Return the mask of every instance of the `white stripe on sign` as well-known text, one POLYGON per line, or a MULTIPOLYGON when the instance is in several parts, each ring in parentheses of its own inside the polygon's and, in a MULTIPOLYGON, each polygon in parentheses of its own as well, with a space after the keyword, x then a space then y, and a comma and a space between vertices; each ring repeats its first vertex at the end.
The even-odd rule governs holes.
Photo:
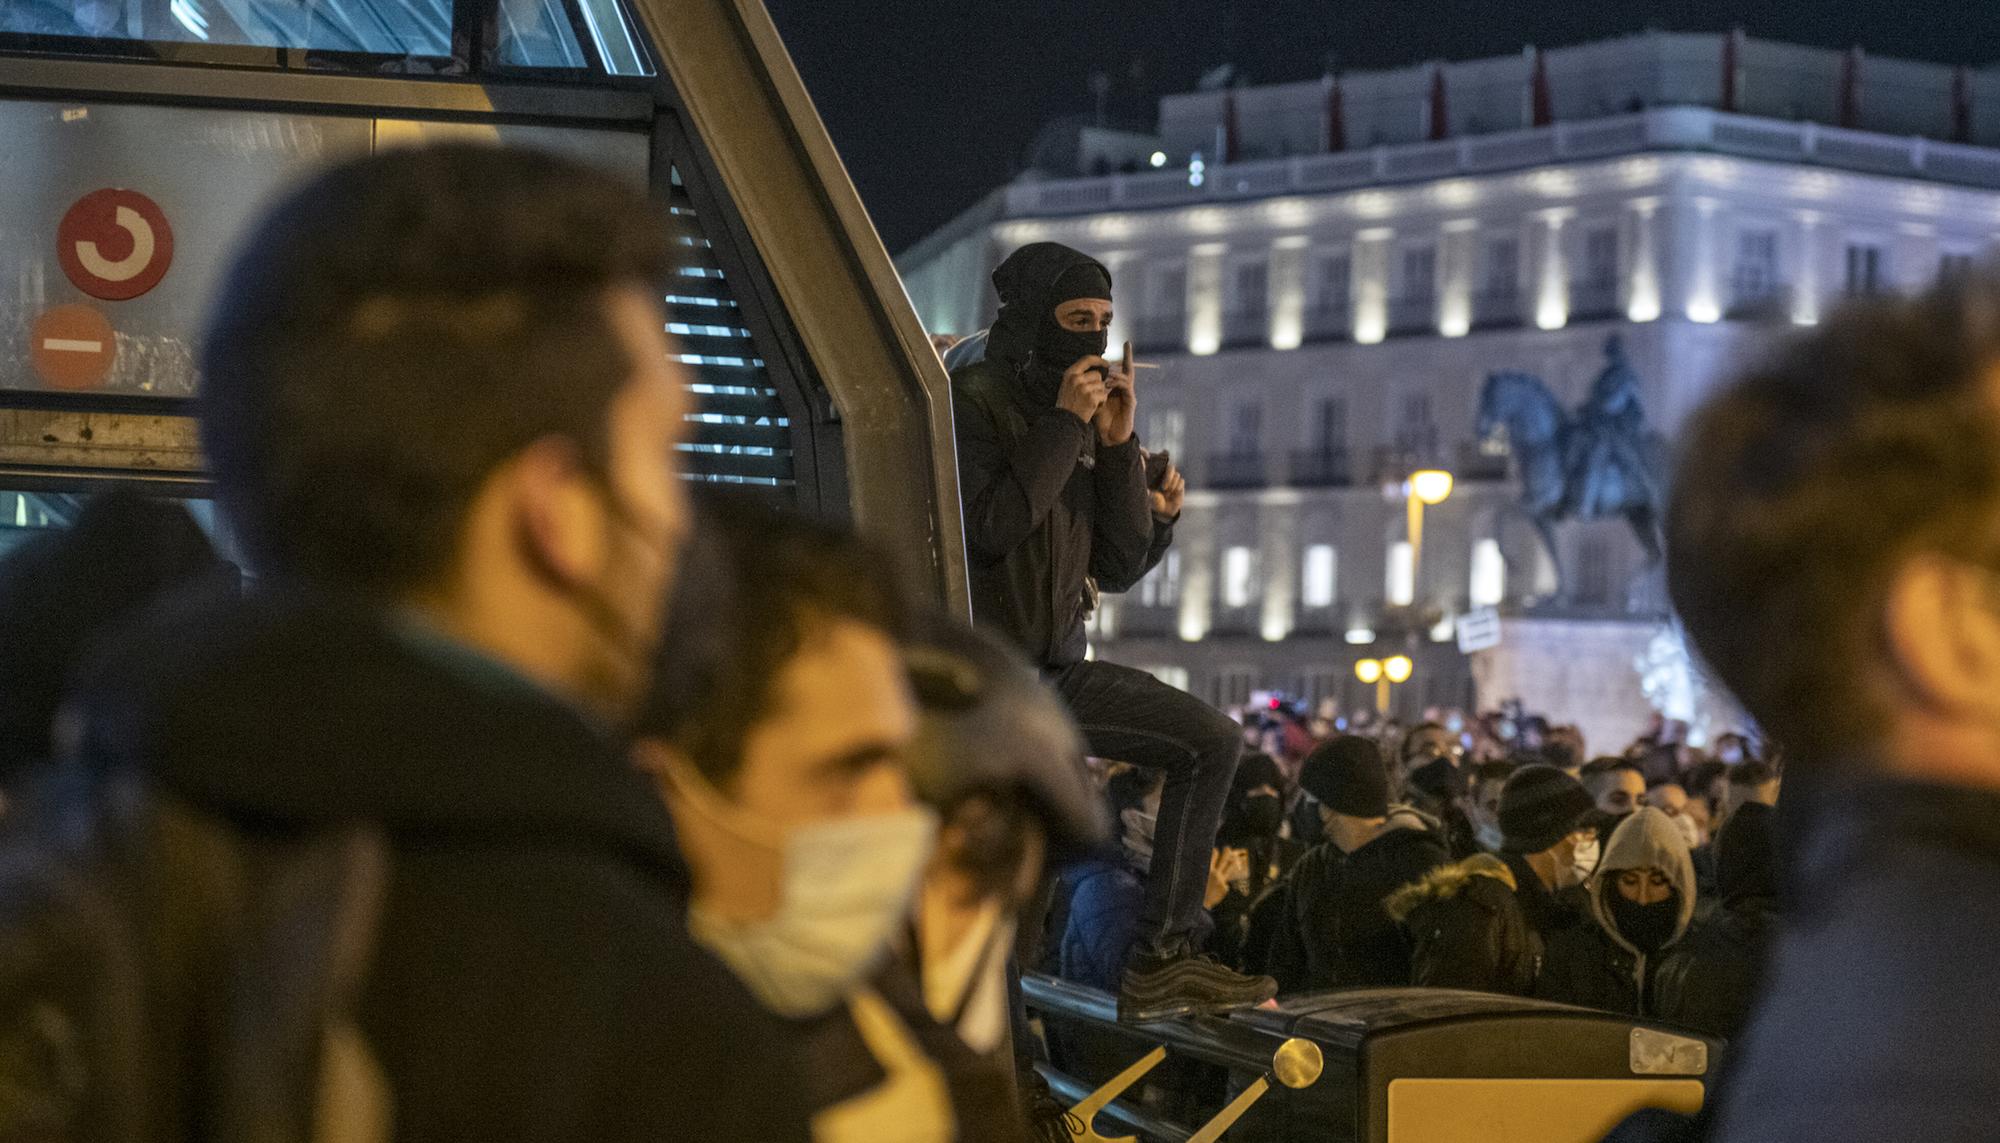
POLYGON ((52 338, 45 338, 42 346, 49 351, 65 351, 95 353, 103 353, 104 345, 101 340, 91 340, 52 338))

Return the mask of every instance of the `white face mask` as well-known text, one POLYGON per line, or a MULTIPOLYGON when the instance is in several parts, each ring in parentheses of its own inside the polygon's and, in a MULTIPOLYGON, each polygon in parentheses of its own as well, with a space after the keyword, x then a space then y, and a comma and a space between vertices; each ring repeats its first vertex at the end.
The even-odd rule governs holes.
POLYGON ((1578 844, 1575 849, 1568 884, 1572 886, 1583 884, 1595 871, 1600 860, 1600 844, 1594 833, 1589 839, 1578 844))
POLYGON ((1500 852, 1504 839, 1502 832, 1496 823, 1479 819, 1474 826, 1475 839, 1482 849, 1492 853, 1500 852))
POLYGON ((1702 843, 1699 826, 1694 819, 1683 813, 1675 816, 1670 819, 1681 834, 1690 850, 1698 849, 1702 843))
MULTIPOLYGON (((726 963, 769 1010, 789 1018, 815 1016, 832 1009, 876 966, 897 928, 906 918, 932 849, 937 827, 936 814, 926 807, 916 807, 891 813, 813 823, 785 831, 782 843, 783 867, 778 906, 770 918, 746 923, 720 919, 696 904, 689 909, 689 933, 726 963)), ((727 830, 755 844, 770 846, 768 828, 720 800, 699 776, 677 766, 676 782, 691 804, 727 830)))

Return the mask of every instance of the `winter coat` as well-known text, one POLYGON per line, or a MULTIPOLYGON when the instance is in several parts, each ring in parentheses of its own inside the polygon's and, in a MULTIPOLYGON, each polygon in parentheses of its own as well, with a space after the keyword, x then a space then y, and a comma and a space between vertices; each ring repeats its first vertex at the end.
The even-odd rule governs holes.
POLYGON ((1403 925, 1412 945, 1410 985, 1451 988, 1528 996, 1536 980, 1542 955, 1542 941, 1529 924, 1518 900, 1515 876, 1499 858, 1481 854, 1435 870, 1389 897, 1388 915, 1403 925))
POLYGON ((1732 1041, 1739 1035, 1764 975, 1764 965, 1780 927, 1772 830, 1775 810, 1753 802, 1737 810, 1712 846, 1722 905, 1696 924, 1692 932, 1663 959, 1656 983, 1657 1010, 1660 1018, 1732 1041))
POLYGON ((1371 841, 1345 856, 1332 842, 1323 842, 1299 860, 1287 885, 1285 909, 1290 922, 1279 936, 1268 967, 1283 993, 1352 987, 1407 985, 1410 971, 1410 945, 1404 931, 1387 913, 1385 902, 1396 890, 1417 880, 1447 861, 1446 850, 1425 830, 1393 826, 1371 841))
POLYGON ((71 701, 81 726, 80 758, 103 771, 141 773, 178 798, 246 831, 276 837, 370 822, 387 838, 387 885, 358 1011, 363 1047, 391 1092, 398 1141, 505 1139, 525 1142, 807 1139, 807 1120, 792 1036, 723 965, 689 938, 685 921, 690 879, 659 791, 594 719, 501 664, 374 609, 322 598, 266 594, 246 601, 158 615, 122 636, 111 659, 89 675, 71 701))
MULTIPOLYGON (((1171 526, 1153 520, 1137 435, 1119 446, 1102 446, 1093 425, 1030 392, 1026 358, 1003 355, 996 339, 985 358, 952 374, 952 395, 974 616, 980 624, 997 629, 1045 669, 1082 662, 1086 646, 1085 623, 1099 593, 1128 591, 1158 562, 1171 542, 1171 526)), ((1087 258, 1058 249, 1021 272, 1033 277, 1048 311, 1063 299, 1048 295, 1063 272, 1087 258)), ((1023 302, 1024 313, 1041 303, 1023 302)))
POLYGON ((1058 947, 1058 974, 1062 979, 1116 993, 1136 935, 1144 903, 1144 881, 1123 863, 1100 859, 1076 863, 1063 872, 1060 890, 1068 901, 1064 926, 1058 947))
POLYGON ((1613 832, 1598 869, 1586 885, 1590 923, 1575 927, 1549 940, 1534 993, 1541 998, 1639 1016, 1654 1015, 1653 981, 1662 960, 1687 933, 1696 908, 1697 892, 1691 857, 1683 837, 1663 812, 1646 806, 1625 817, 1613 832), (1679 909, 1672 935, 1653 956, 1645 955, 1616 928, 1608 897, 1617 892, 1616 879, 1621 870, 1660 868, 1679 897, 1679 909))
POLYGON ((1735 1040, 1747 1019, 1779 924, 1772 898, 1756 898, 1720 908, 1663 956, 1654 983, 1655 1013, 1660 1019, 1727 1040, 1735 1040))
POLYGON ((2000 998, 1992 987, 1992 950, 2000 947, 2000 793, 1871 777, 1819 778, 1820 788, 1810 788, 1802 765, 1778 811, 1785 856, 1786 924, 1773 949, 1768 981, 1742 1037, 1733 1044, 1730 1080, 1720 1092, 1712 1138, 1720 1143, 1860 1143, 1883 1140, 1970 1143, 1994 1138, 1993 1094, 2000 1085, 2000 998))

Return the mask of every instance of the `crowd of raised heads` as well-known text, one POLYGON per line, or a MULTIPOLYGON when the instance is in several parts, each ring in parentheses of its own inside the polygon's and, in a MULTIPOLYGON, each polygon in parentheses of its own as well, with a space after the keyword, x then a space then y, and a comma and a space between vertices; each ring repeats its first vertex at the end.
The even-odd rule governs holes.
MULTIPOLYGON (((1286 995, 1336 988, 1409 986, 1463 988, 1543 998, 1681 1025, 1727 1041, 1741 1030, 1779 920, 1771 837, 1783 763, 1774 748, 1747 733, 1725 732, 1692 746, 1686 724, 1658 717, 1615 753, 1591 755, 1577 727, 1515 709, 1478 714, 1431 709, 1414 725, 1262 697, 1237 711, 1246 744, 1212 855, 1206 899, 1208 951, 1244 972, 1270 975, 1286 995)), ((1115 989, 1151 856, 1161 783, 1156 774, 1097 758, 1090 763, 1118 835, 1119 849, 1063 872, 1042 968, 1077 983, 1115 989)), ((1060 1060, 1095 1077, 1117 1062, 1116 1051, 1073 1034, 1057 1040, 1060 1060)))

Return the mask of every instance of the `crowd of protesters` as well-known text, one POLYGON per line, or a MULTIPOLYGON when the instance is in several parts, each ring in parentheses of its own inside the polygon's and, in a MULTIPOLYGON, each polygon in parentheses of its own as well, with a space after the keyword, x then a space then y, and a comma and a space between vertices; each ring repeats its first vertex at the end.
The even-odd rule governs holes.
MULTIPOLYGON (((1776 922, 1771 816, 1779 790, 1778 767, 1741 734, 1721 735, 1712 752, 1680 743, 1686 727, 1659 721, 1620 754, 1582 762, 1580 733, 1536 717, 1439 715, 1406 730, 1389 723, 1346 734, 1331 717, 1303 717, 1280 704, 1246 713, 1246 738, 1276 752, 1252 751, 1240 765, 1209 866, 1207 947, 1229 966, 1275 978, 1283 995, 1334 988, 1401 986, 1453 987, 1537 997, 1649 1017, 1729 1039, 1741 1028, 1776 922)), ((1125 764, 1098 762, 1096 768, 1122 851, 1073 867, 1064 876, 1047 970, 1077 982, 1110 989, 1133 936, 1140 882, 1151 856, 1157 778, 1125 764)))
MULTIPOLYGON (((657 301, 673 238, 643 195, 584 165, 548 155, 448 144, 339 164, 291 191, 247 236, 203 338, 202 440, 220 508, 247 565, 225 562, 182 508, 114 489, 0 563, 0 1138, 109 1141, 1062 1140, 1078 1132, 1027 1059, 1040 1051, 1017 988, 1022 967, 1103 989, 1128 1023, 1230 1011, 1298 992, 1376 986, 1471 989, 1582 1005, 1712 1034, 1736 1057, 1705 1122, 1633 1119, 1620 1139, 1981 1139, 1995 1010, 1978 999, 1996 920, 2000 635, 1992 568, 2000 446, 1989 388, 2000 349, 2000 287, 1980 280, 1863 308, 1789 349, 1697 417, 1668 526, 1673 599, 1704 655, 1792 759, 1782 818, 1778 750, 1742 733, 1699 746, 1662 720, 1617 754, 1592 757, 1577 729, 1523 712, 1432 712, 1412 727, 1265 704, 1232 718, 1146 675, 1087 657, 1082 632, 1099 593, 1134 584, 1170 546, 1186 485, 1136 440, 1134 368, 1105 359, 1112 281, 1103 265, 1051 243, 1019 250, 995 273, 1002 318, 953 376, 975 628, 900 589, 887 554, 845 529, 735 495, 691 495, 679 469, 690 393, 657 301), (1853 512, 1872 480, 1888 481, 1880 511, 1853 512)), ((1074 1075, 1130 1062, 1052 1026, 1045 1050, 1074 1075)))

